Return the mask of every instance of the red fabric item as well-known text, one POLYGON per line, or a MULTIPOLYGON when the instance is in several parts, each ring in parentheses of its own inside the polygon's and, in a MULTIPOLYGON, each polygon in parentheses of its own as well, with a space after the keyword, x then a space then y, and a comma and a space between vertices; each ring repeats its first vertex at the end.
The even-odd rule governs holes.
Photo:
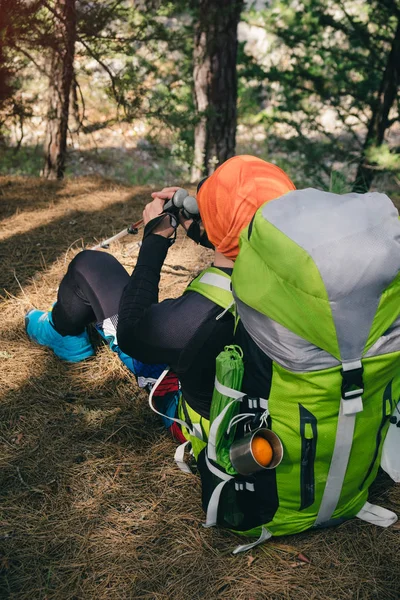
POLYGON ((171 370, 159 384, 155 393, 155 397, 161 397, 165 396, 168 392, 176 392, 179 388, 179 381, 177 376, 171 370))
POLYGON ((178 423, 174 422, 173 422, 169 430, 170 431, 172 436, 177 442, 182 443, 186 442, 187 440, 184 436, 182 432, 178 423))
POLYGON ((197 195, 197 200, 201 217, 209 239, 217 250, 230 259, 235 259, 239 251, 238 241, 241 231, 248 225, 257 209, 269 200, 275 199, 296 188, 293 183, 283 170, 278 167, 259 158, 248 155, 242 155, 231 158, 220 166, 202 185, 197 195))

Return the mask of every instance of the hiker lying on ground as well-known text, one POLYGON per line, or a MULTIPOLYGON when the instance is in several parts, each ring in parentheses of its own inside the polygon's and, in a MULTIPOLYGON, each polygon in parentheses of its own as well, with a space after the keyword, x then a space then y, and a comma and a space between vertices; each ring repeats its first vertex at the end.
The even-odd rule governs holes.
MULTIPOLYGON (((31 339, 50 348, 62 359, 73 362, 84 360, 94 354, 85 328, 92 322, 128 367, 135 373, 141 386, 154 382, 167 363, 179 379, 183 396, 190 407, 208 419, 215 377, 215 357, 232 340, 234 319, 228 310, 222 315, 227 297, 232 300, 230 291, 222 301, 210 299, 212 285, 195 280, 193 288, 178 298, 158 302, 160 273, 174 234, 168 214, 154 230, 144 238, 134 270, 131 276, 111 254, 95 251, 83 251, 72 260, 59 288, 57 300, 51 312, 32 310, 26 315, 26 330, 31 339)), ((258 158, 250 156, 237 156, 222 164, 200 187, 197 196, 201 219, 209 239, 215 248, 212 275, 219 275, 229 280, 238 250, 238 240, 241 230, 248 225, 257 209, 268 200, 276 198, 295 188, 292 182, 281 169, 258 158)), ((145 225, 161 214, 165 200, 171 198, 176 188, 165 188, 160 192, 152 193, 153 199, 144 209, 143 216, 145 225)), ((263 358, 254 343, 246 343, 245 339, 241 341, 244 347, 249 346, 247 360, 257 365, 263 358)), ((265 375, 262 370, 254 376, 249 373, 250 392, 259 385, 265 375)), ((177 381, 166 379, 166 391, 175 391, 179 388, 177 381)), ((184 224, 186 229, 190 224, 187 220, 184 224)))

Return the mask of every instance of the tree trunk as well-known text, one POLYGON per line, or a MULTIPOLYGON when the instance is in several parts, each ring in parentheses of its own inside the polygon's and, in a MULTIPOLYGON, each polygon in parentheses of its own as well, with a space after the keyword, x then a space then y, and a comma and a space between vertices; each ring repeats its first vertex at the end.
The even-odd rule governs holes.
POLYGON ((237 114, 236 106, 237 100, 237 76, 236 72, 237 50, 237 28, 244 2, 243 0, 199 0, 197 4, 199 9, 199 14, 195 34, 194 61, 194 88, 195 104, 199 119, 195 129, 194 163, 192 170, 192 181, 198 180, 202 176, 210 174, 219 165, 235 154, 237 114))
POLYGON ((363 193, 368 191, 374 177, 374 171, 368 163, 367 154, 369 148, 381 146, 384 140, 385 132, 389 124, 389 113, 397 96, 398 89, 400 82, 400 20, 399 18, 396 31, 380 86, 378 96, 372 109, 372 115, 370 120, 361 158, 353 187, 353 191, 363 193))
POLYGON ((45 147, 45 163, 43 175, 49 179, 62 179, 64 175, 66 154, 70 95, 74 72, 74 54, 76 34, 76 0, 56 0, 55 10, 57 14, 54 21, 55 44, 52 57, 49 96, 49 105, 47 117, 47 123, 45 147))

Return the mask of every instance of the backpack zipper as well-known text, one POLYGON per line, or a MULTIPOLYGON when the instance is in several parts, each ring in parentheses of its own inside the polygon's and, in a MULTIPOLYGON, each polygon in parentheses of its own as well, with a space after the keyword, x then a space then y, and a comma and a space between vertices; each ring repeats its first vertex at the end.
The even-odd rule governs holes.
POLYGON ((300 417, 301 455, 300 472, 300 482, 301 500, 300 511, 312 505, 315 499, 315 477, 314 470, 317 439, 317 421, 315 416, 299 403, 300 417))

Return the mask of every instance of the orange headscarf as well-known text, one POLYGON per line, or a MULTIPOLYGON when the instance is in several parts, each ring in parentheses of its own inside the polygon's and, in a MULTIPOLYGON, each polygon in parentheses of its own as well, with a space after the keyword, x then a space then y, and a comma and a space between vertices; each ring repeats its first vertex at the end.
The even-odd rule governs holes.
POLYGON ((257 157, 246 155, 233 157, 221 165, 202 185, 197 195, 197 200, 201 217, 209 239, 217 250, 233 260, 239 252, 238 241, 241 230, 248 225, 257 209, 266 202, 279 197, 292 190, 296 189, 293 183, 282 169, 257 157))

